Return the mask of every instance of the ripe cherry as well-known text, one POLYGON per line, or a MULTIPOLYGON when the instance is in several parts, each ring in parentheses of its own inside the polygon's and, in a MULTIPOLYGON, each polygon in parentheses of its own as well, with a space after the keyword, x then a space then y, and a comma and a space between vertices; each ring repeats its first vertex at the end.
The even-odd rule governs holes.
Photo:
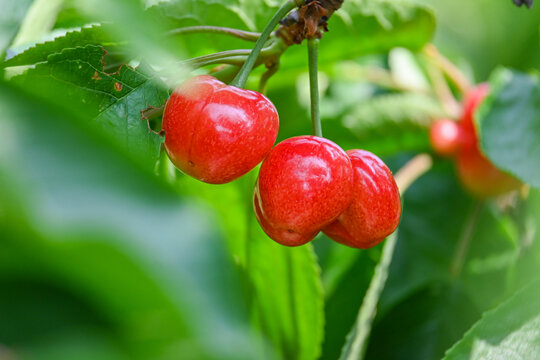
POLYGON ((263 95, 254 91, 246 90, 227 85, 209 75, 200 75, 192 78, 177 87, 167 102, 164 113, 162 129, 165 133, 165 148, 170 159, 178 169, 195 178, 208 183, 219 184, 229 182, 245 174, 262 161, 271 149, 277 136, 279 125, 278 113, 272 103, 263 95))
POLYGON ((399 190, 392 174, 388 167, 376 155, 364 150, 350 150, 346 152, 351 160, 354 176, 353 200, 346 210, 331 224, 323 228, 323 232, 332 239, 338 242, 351 247, 365 249, 376 245, 389 235, 394 232, 399 223, 401 215, 401 203, 399 190))
POLYGON ((279 243, 289 246, 297 246, 307 243, 324 227, 336 219, 347 207, 351 201, 353 181, 351 162, 346 153, 336 144, 326 139, 314 136, 298 136, 286 140, 275 146, 262 164, 255 189, 254 200, 255 213, 260 224, 267 235, 279 243))
POLYGON ((468 92, 463 101, 463 112, 461 120, 462 125, 466 130, 475 129, 476 125, 475 124, 474 114, 476 110, 480 105, 485 98, 489 93, 489 84, 485 83, 481 83, 468 92))
POLYGON ((460 150, 462 132, 461 127, 456 122, 449 119, 443 119, 435 122, 430 129, 430 141, 433 148, 437 153, 443 156, 453 156, 460 150))
POLYGON ((483 198, 499 195, 518 188, 521 185, 519 181, 511 176, 497 169, 481 152, 477 145, 476 147, 464 150, 459 154, 456 160, 456 164, 458 176, 462 184, 469 192, 478 197, 483 198))

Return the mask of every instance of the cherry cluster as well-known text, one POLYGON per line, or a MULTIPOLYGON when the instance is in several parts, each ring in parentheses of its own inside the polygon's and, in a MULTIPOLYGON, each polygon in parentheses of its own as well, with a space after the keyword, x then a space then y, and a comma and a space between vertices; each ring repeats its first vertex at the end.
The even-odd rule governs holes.
POLYGON ((443 156, 450 157, 454 160, 458 177, 465 188, 475 196, 483 198, 499 195, 518 188, 521 185, 519 181, 496 168, 482 153, 480 146, 474 118, 475 112, 489 92, 489 85, 484 83, 473 88, 465 97, 463 104, 463 113, 458 122, 448 119, 439 120, 432 125, 430 131, 430 139, 432 146, 437 153, 443 156))
POLYGON ((309 242, 321 231, 335 241, 356 248, 368 248, 377 244, 396 229, 402 214, 399 191, 391 172, 381 160, 371 153, 363 150, 350 150, 346 152, 330 140, 315 136, 300 136, 287 139, 273 147, 279 128, 278 114, 272 103, 262 94, 228 85, 208 75, 194 77, 180 85, 173 93, 166 104, 162 127, 165 133, 165 148, 170 159, 177 168, 196 179, 209 183, 218 184, 229 182, 247 173, 262 161, 253 197, 254 210, 259 223, 267 235, 278 243, 288 246, 298 246, 309 242))

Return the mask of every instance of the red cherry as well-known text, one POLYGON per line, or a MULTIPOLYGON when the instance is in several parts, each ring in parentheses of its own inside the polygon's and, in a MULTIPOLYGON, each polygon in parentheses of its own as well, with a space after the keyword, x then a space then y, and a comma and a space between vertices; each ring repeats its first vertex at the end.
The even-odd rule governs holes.
POLYGON ((389 235, 394 232, 399 223, 401 215, 401 203, 399 190, 392 174, 388 167, 376 156, 368 151, 355 149, 347 151, 352 163, 354 174, 353 200, 346 210, 331 224, 323 228, 323 232, 332 239, 347 246, 364 249, 377 245, 389 235))
POLYGON ((474 116, 475 111, 481 104, 489 92, 489 86, 486 82, 479 85, 469 92, 464 100, 464 112, 459 124, 461 128, 461 149, 456 159, 456 166, 459 179, 465 188, 472 194, 480 198, 485 198, 502 194, 509 191, 519 188, 521 184, 518 180, 496 168, 481 152, 476 127, 474 116))
POLYGON ((279 124, 277 111, 271 102, 263 95, 254 91, 240 89, 226 84, 208 75, 200 75, 192 78, 177 87, 167 102, 164 113, 162 128, 165 132, 165 148, 169 157, 178 169, 195 178, 208 183, 219 184, 229 182, 245 174, 262 161, 271 149, 277 136, 279 124))
POLYGON ((262 213, 261 208, 260 201, 258 193, 258 187, 255 188, 253 199, 253 204, 255 212, 256 217, 261 227, 268 236, 277 242, 283 245, 290 246, 299 246, 304 244, 312 240, 316 236, 319 231, 314 231, 316 232, 302 234, 289 229, 284 229, 276 228, 269 224, 264 217, 262 213))
POLYGON ((346 153, 336 144, 326 139, 314 136, 300 136, 288 139, 275 146, 262 164, 256 186, 254 199, 256 215, 263 229, 275 241, 288 246, 296 246, 308 242, 325 226, 336 219, 347 207, 351 200, 353 182, 351 163, 346 153))
POLYGON ((518 180, 496 168, 481 152, 477 146, 464 150, 460 153, 456 160, 456 164, 458 176, 463 185, 469 192, 478 197, 485 198, 502 194, 515 189, 519 188, 521 184, 518 180))
POLYGON ((451 156, 456 154, 460 148, 462 133, 461 127, 454 121, 447 119, 443 119, 435 122, 430 129, 430 141, 433 148, 437 153, 443 156, 451 156))
POLYGON ((485 98, 489 93, 489 84, 485 83, 481 83, 471 90, 469 92, 465 97, 463 101, 463 112, 462 117, 460 121, 464 129, 470 132, 476 133, 476 127, 475 123, 474 114, 476 110, 480 105, 485 98))

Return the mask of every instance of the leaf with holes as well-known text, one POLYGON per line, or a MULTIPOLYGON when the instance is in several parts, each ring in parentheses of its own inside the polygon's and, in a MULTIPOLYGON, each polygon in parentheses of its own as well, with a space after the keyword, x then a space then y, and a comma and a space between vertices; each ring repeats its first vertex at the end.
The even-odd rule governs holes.
POLYGON ((162 137, 150 129, 147 120, 142 117, 141 112, 149 107, 160 107, 167 101, 168 93, 166 86, 140 68, 136 69, 126 65, 122 66, 114 73, 105 73, 103 59, 105 51, 101 46, 87 45, 87 46, 64 50, 60 53, 48 56, 46 63, 37 64, 35 68, 13 79, 17 84, 51 100, 60 105, 79 106, 81 111, 87 111, 95 120, 96 124, 124 148, 145 163, 151 166, 158 159, 162 137))

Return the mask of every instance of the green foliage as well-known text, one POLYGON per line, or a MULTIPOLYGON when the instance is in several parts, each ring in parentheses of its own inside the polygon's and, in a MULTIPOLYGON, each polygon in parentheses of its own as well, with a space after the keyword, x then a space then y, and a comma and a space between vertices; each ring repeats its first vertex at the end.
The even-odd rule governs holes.
POLYGON ((30 0, 5 0, 0 5, 0 55, 4 56, 4 52, 11 42, 14 36, 16 35, 29 7, 33 2, 30 0))
MULTIPOLYGON (((234 182, 218 186, 206 185, 175 171, 161 148, 163 138, 149 128, 160 130, 160 109, 177 83, 194 74, 184 60, 225 50, 251 48, 253 43, 219 34, 166 35, 171 29, 199 25, 213 25, 259 32, 282 1, 270 0, 184 0, 142 2, 129 0, 67 0, 52 12, 28 14, 30 0, 4 1, 0 7, 0 52, 11 58, 1 63, 0 98, 0 295, 0 358, 35 359, 339 359, 381 257, 384 244, 366 251, 343 247, 321 235, 310 245, 288 249, 269 240, 253 216, 252 193, 257 170, 234 182), (12 44, 22 22, 41 20, 39 36, 26 44, 12 44), (149 121, 142 115, 152 109, 149 121)), ((375 316, 373 324, 362 323, 364 331, 372 326, 371 337, 361 340, 368 359, 435 359, 464 359, 534 357, 539 350, 538 271, 540 264, 540 194, 537 189, 480 204, 463 191, 450 161, 435 156, 433 169, 416 181, 403 197, 403 214, 387 279, 379 278, 380 302, 375 296, 362 311, 375 316), (464 227, 472 219, 475 227, 462 255, 456 250, 464 243, 464 227)), ((436 13, 444 19, 434 40, 438 46, 453 39, 452 49, 464 49, 480 75, 491 73, 494 64, 513 64, 525 69, 538 64, 538 8, 528 13, 503 2, 433 3, 434 10, 418 4, 381 0, 344 0, 343 7, 330 18, 319 48, 323 134, 346 149, 365 148, 383 157, 394 173, 418 152, 429 152, 428 127, 434 119, 447 116, 420 50, 434 37, 436 13), (452 31, 445 31, 448 14, 452 14, 452 31), (481 11, 469 28, 462 25, 481 11), (485 23, 508 24, 497 30, 485 23)), ((531 185, 538 186, 540 149, 538 75, 501 69, 494 72, 490 81, 493 91, 477 114, 483 149, 493 163, 531 185)), ((279 140, 310 132, 306 48, 291 44, 281 56, 280 69, 268 82, 268 96, 281 114, 279 140)), ((257 68, 248 85, 255 89, 262 70, 257 68)), ((223 71, 234 74, 234 66, 223 71)))
POLYGON ((248 283, 248 298, 253 306, 255 321, 278 351, 280 358, 309 359, 318 359, 323 335, 323 297, 320 279, 320 270, 311 246, 296 248, 286 248, 271 241, 259 227, 252 212, 253 176, 247 175, 245 181, 240 181, 218 187, 202 183, 187 177, 180 178, 178 189, 185 194, 201 197, 214 205, 219 212, 222 224, 228 235, 229 250, 240 265, 244 268, 248 283))
POLYGON ((151 130, 147 121, 140 113, 149 107, 161 107, 168 97, 168 89, 156 79, 145 73, 143 69, 135 69, 125 65, 113 73, 106 73, 103 60, 106 53, 102 46, 88 45, 83 47, 68 48, 59 53, 50 55, 45 63, 39 64, 12 80, 20 86, 32 89, 36 94, 50 96, 46 90, 54 89, 52 101, 61 104, 77 104, 91 115, 96 123, 109 135, 115 138, 120 145, 130 151, 143 162, 153 165, 159 156, 162 137, 151 130))
MULTIPOLYGON (((237 274, 223 248, 209 211, 190 201, 184 201, 170 188, 121 153, 96 131, 82 114, 63 112, 9 86, 1 84, 2 128, 9 132, 9 142, 3 142, 1 157, 1 186, 12 190, 1 195, 0 229, 1 235, 0 267, 3 281, 20 279, 44 285, 43 291, 36 289, 40 294, 50 292, 59 286, 62 290, 56 295, 61 302, 70 301, 76 315, 89 306, 103 327, 102 336, 113 333, 109 338, 128 355, 144 358, 166 351, 163 358, 178 358, 179 354, 190 354, 194 358, 252 358, 256 344, 246 331, 247 320, 243 311, 237 274), (174 348, 177 342, 184 342, 186 348, 174 348), (243 344, 231 350, 230 342, 243 344)), ((57 331, 69 331, 84 337, 84 328, 96 326, 67 313, 63 317, 51 319, 51 331, 37 332, 34 337, 18 336, 12 330, 16 325, 23 335, 24 326, 15 315, 10 322, 1 322, 2 334, 10 334, 2 341, 32 352, 38 351, 39 343, 57 335, 56 324, 67 323, 57 331)), ((30 301, 29 295, 15 292, 5 311, 9 314, 19 300, 30 301)), ((39 302, 32 305, 39 318, 48 314, 39 302)), ((74 345, 69 341, 62 352, 74 345)))
POLYGON ((537 113, 540 106, 540 89, 538 76, 525 74, 504 69, 499 69, 492 75, 490 82, 492 91, 479 111, 478 121, 481 131, 482 147, 492 162, 502 169, 516 176, 524 182, 536 187, 540 187, 540 168, 537 163, 540 156, 540 118, 537 113))
POLYGON ((465 335, 463 339, 457 343, 449 350, 444 358, 445 360, 462 359, 502 359, 512 359, 535 358, 540 351, 540 283, 535 282, 524 289, 507 301, 496 308, 484 314, 481 320, 474 325, 465 335))

